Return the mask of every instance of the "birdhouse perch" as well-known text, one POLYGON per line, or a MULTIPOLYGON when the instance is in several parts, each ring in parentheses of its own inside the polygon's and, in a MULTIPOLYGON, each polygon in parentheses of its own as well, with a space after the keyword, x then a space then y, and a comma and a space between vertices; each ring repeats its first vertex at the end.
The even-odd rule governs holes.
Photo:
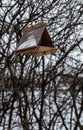
POLYGON ((41 56, 49 54, 53 54, 57 51, 56 50, 53 44, 46 28, 45 24, 43 23, 39 23, 35 25, 30 27, 26 27, 22 32, 23 32, 22 38, 21 38, 19 43, 15 51, 16 55, 18 55, 23 53, 27 54, 25 53, 30 53, 36 56, 41 56))

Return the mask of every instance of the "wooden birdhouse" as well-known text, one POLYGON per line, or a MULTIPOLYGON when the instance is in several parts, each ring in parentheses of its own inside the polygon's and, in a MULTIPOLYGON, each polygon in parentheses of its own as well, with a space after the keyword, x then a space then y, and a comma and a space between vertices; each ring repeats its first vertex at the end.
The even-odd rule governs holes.
POLYGON ((25 28, 22 32, 23 34, 19 44, 18 45, 16 51, 15 50, 16 55, 18 55, 23 53, 27 54, 25 53, 30 53, 36 56, 42 56, 48 54, 53 54, 57 51, 56 50, 53 44, 46 28, 46 25, 43 23, 39 23, 35 25, 30 27, 25 28))

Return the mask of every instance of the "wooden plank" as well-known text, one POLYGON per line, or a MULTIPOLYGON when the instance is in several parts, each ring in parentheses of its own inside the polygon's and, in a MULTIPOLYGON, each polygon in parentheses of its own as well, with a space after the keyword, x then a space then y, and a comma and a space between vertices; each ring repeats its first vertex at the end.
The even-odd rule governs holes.
POLYGON ((16 56, 17 55, 24 53, 25 54, 30 53, 34 55, 35 56, 40 56, 50 54, 54 54, 56 51, 56 49, 52 47, 53 48, 49 47, 39 46, 35 47, 36 46, 32 47, 31 47, 27 49, 23 49, 18 51, 19 50, 15 51, 16 56))
POLYGON ((24 33, 30 32, 36 29, 40 28, 47 25, 44 24, 46 23, 40 22, 42 23, 39 23, 30 27, 27 27, 21 31, 24 33))
POLYGON ((17 55, 24 53, 26 54, 27 53, 31 53, 32 55, 32 52, 36 51, 37 47, 35 46, 27 48, 26 49, 16 50, 15 53, 17 55))
POLYGON ((35 56, 41 56, 49 54, 53 54, 57 51, 56 50, 55 48, 45 47, 39 46, 41 47, 38 49, 39 50, 34 53, 35 56))

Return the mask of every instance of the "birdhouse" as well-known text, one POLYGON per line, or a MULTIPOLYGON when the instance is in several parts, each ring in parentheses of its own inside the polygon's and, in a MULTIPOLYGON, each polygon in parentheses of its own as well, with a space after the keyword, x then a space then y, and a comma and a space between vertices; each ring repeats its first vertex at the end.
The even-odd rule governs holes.
POLYGON ((57 51, 56 50, 52 42, 48 32, 46 28, 46 25, 43 23, 39 23, 35 25, 30 27, 26 27, 22 32, 23 36, 22 34, 22 38, 21 38, 19 43, 15 52, 17 56, 18 55, 23 53, 27 54, 25 53, 30 53, 36 56, 41 56, 49 54, 53 54, 57 51))

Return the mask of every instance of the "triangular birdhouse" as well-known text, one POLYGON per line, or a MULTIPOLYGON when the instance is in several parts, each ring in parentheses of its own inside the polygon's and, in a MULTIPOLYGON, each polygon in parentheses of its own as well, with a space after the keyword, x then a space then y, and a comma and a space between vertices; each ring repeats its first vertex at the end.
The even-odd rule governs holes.
POLYGON ((23 32, 23 35, 20 41, 20 43, 19 43, 17 48, 15 52, 17 56, 18 55, 24 53, 30 53, 36 56, 42 56, 48 54, 54 54, 56 51, 56 49, 55 49, 50 37, 46 28, 45 24, 44 23, 40 23, 38 24, 37 24, 33 26, 25 28, 22 32, 23 32))

